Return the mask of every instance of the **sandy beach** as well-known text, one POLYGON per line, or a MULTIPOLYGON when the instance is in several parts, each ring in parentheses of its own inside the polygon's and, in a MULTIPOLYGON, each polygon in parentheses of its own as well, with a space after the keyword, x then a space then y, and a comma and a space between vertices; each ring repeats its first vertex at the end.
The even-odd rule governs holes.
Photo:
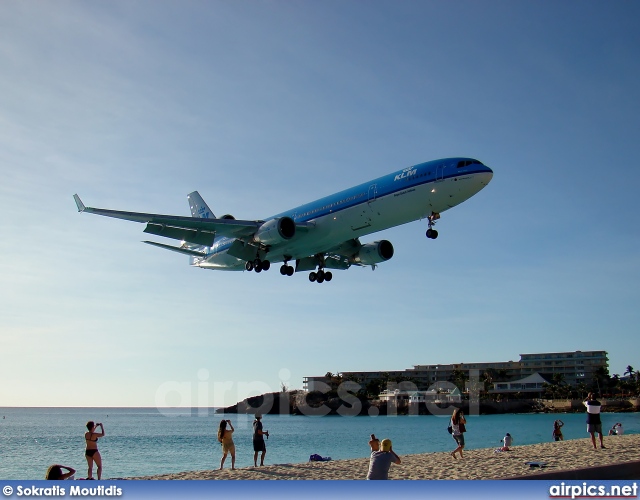
MULTIPOLYGON (((605 437, 605 449, 593 450, 590 438, 523 446, 515 446, 508 452, 495 452, 495 448, 489 448, 464 451, 464 459, 453 459, 449 452, 402 455, 401 450, 397 450, 402 460, 402 465, 392 465, 389 477, 396 480, 443 480, 498 479, 539 474, 545 472, 572 470, 629 462, 640 461, 640 434, 605 437), (529 467, 526 462, 547 462, 544 469, 529 467)), ((293 464, 281 464, 235 469, 195 471, 131 478, 127 479, 180 480, 343 480, 347 479, 360 480, 366 478, 369 461, 368 457, 355 459, 293 464)), ((228 457, 226 465, 231 461, 228 457)))

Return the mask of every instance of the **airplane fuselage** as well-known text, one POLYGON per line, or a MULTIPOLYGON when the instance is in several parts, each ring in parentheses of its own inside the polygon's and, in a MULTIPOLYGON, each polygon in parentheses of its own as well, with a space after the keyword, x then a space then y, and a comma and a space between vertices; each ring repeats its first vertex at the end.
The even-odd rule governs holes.
MULTIPOLYGON (((297 223, 307 223, 314 227, 312 231, 297 235, 292 240, 266 249, 261 258, 275 262, 296 260, 325 251, 344 242, 443 212, 463 202, 484 188, 492 180, 493 173, 491 169, 476 160, 468 158, 448 158, 422 163, 384 176, 276 215, 265 220, 288 217, 297 223)), ((228 251, 235 239, 227 236, 215 240, 212 246, 206 249, 206 256, 192 259, 192 264, 202 268, 234 270, 244 270, 246 261, 229 255, 228 251)))

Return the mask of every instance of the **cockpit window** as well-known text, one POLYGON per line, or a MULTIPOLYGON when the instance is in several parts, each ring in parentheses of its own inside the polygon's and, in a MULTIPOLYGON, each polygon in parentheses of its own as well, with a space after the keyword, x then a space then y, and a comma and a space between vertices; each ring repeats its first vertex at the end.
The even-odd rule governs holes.
POLYGON ((459 161, 457 165, 457 168, 460 168, 474 164, 484 165, 482 163, 477 160, 461 160, 463 161, 459 161))

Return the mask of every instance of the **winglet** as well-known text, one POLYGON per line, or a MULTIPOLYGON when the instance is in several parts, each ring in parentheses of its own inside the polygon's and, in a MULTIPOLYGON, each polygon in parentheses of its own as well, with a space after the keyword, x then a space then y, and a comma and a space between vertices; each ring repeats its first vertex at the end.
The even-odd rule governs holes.
POLYGON ((85 206, 78 195, 74 193, 73 197, 77 206, 78 210, 78 212, 82 212, 85 211, 86 207, 85 206))

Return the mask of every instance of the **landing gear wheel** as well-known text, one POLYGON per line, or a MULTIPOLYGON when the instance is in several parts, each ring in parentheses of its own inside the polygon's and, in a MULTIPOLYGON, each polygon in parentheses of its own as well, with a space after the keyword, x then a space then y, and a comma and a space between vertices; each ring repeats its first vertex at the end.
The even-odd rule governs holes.
POLYGON ((247 261, 245 265, 245 269, 248 271, 252 271, 254 267, 252 262, 251 261, 247 261))
POLYGON ((254 269, 256 273, 260 273, 263 270, 262 263, 260 263, 257 265, 254 264, 254 269))
POLYGON ((317 276, 315 272, 310 272, 309 277, 309 281, 311 282, 315 282, 317 278, 317 276))
POLYGON ((271 264, 269 260, 265 260, 261 262, 262 268, 262 270, 267 271, 271 268, 270 267, 271 264))
POLYGON ((294 268, 291 266, 287 266, 286 274, 289 276, 293 276, 294 272, 294 268))
POLYGON ((428 216, 428 229, 426 232, 426 237, 430 239, 436 239, 438 236, 438 231, 432 228, 435 224, 438 219, 440 219, 440 214, 438 213, 432 212, 432 214, 428 216))
POLYGON ((254 268, 261 266, 262 261, 258 258, 257 258, 253 260, 253 264, 254 268))
POLYGON ((317 273, 317 282, 320 283, 324 282, 325 278, 325 274, 323 270, 319 270, 317 273))
POLYGON ((329 282, 330 281, 332 280, 332 273, 330 271, 326 271, 324 277, 325 281, 329 282))
POLYGON ((283 275, 283 276, 288 274, 288 266, 283 264, 280 268, 280 274, 283 275))

